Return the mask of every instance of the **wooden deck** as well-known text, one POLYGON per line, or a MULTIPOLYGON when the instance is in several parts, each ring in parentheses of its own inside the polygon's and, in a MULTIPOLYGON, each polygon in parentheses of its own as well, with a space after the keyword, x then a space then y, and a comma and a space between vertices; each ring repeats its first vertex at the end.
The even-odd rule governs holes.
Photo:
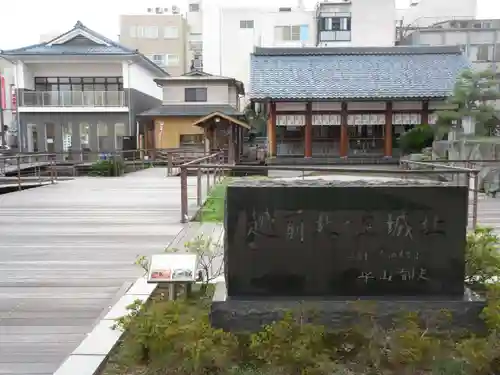
MULTIPOLYGON (((101 316, 142 272, 134 263, 136 256, 158 253, 172 241, 183 227, 180 223, 180 182, 178 177, 165 177, 165 168, 141 170, 121 178, 82 178, 0 196, 0 375, 52 374, 69 354, 75 349, 101 316)), ((188 180, 190 203, 196 203, 195 176, 188 180)))
MULTIPOLYGON (((155 168, 136 172, 120 178, 82 178, 0 196, 0 375, 39 375, 52 374, 63 361, 78 345, 102 315, 143 271, 132 264, 137 255, 150 255, 161 252, 167 245, 182 249, 185 242, 199 235, 211 236, 216 244, 223 246, 223 230, 221 225, 190 223, 184 226, 180 224, 180 182, 178 177, 165 177, 165 168, 155 168)), ((479 224, 493 227, 500 234, 500 199, 483 198, 479 202, 479 224)), ((192 208, 196 202, 196 177, 188 177, 189 199, 192 208)))

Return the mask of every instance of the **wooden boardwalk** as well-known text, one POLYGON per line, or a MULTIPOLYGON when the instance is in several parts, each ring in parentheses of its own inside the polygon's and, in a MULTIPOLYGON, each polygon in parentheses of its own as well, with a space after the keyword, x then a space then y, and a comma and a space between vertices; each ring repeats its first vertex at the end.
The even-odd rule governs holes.
MULTIPOLYGON (((134 263, 136 256, 158 253, 174 239, 183 226, 180 222, 180 182, 178 177, 165 177, 165 168, 140 171, 121 178, 82 178, 0 196, 0 375, 52 374, 69 354, 75 349, 101 316, 142 272, 134 263)), ((189 177, 189 198, 194 198, 196 193, 195 177, 189 177)), ((195 203, 197 199, 190 199, 190 203, 195 203)))

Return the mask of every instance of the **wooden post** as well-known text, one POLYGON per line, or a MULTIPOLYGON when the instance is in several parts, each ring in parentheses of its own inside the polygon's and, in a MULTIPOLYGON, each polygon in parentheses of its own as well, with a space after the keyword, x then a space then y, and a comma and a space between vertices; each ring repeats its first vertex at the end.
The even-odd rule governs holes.
POLYGON ((271 101, 270 106, 270 113, 268 125, 268 148, 269 156, 271 157, 275 157, 277 153, 276 134, 276 117, 277 119, 276 111, 276 103, 271 101))
POLYGON ((197 203, 198 207, 201 207, 202 205, 202 171, 200 167, 198 167, 197 170, 197 203))
POLYGON ((242 145, 241 139, 242 129, 240 126, 236 125, 235 126, 236 133, 235 140, 236 144, 235 145, 235 149, 236 151, 235 160, 237 164, 238 162, 239 164, 242 151, 241 147, 242 145))
POLYGON ((235 137, 234 132, 234 127, 232 123, 229 123, 228 126, 229 139, 228 140, 228 163, 232 165, 233 164, 235 163, 235 152, 234 141, 235 137))
POLYGON ((304 139, 305 143, 304 148, 304 154, 305 158, 309 158, 312 157, 312 102, 308 101, 306 105, 305 126, 305 134, 304 139))
POLYGON ((349 147, 348 130, 348 118, 347 103, 342 101, 341 106, 341 123, 340 146, 340 156, 344 158, 348 156, 349 147))
POLYGON ((18 154, 16 158, 17 168, 17 173, 18 185, 18 189, 19 191, 22 190, 21 183, 21 158, 18 154))
POLYGON ((393 107, 392 102, 388 102, 387 104, 386 111, 385 125, 384 138, 385 136, 384 143, 384 156, 388 158, 392 157, 392 151, 393 147, 392 142, 393 144, 392 137, 392 133, 393 107))
POLYGON ((173 172, 173 155, 172 151, 167 151, 167 176, 172 176, 173 172))
POLYGON ((181 167, 180 175, 181 179, 181 223, 187 223, 188 221, 188 185, 187 181, 188 177, 188 173, 187 168, 183 167, 181 167))
POLYGON ((55 155, 51 156, 50 157, 50 171, 51 183, 54 184, 55 182, 55 155))
POLYGON ((421 120, 421 124, 429 125, 429 101, 424 101, 422 107, 421 120))

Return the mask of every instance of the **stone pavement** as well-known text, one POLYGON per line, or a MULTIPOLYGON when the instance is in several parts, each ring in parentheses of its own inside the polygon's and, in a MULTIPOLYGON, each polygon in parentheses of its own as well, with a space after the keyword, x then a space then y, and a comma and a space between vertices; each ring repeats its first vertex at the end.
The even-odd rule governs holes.
MULTIPOLYGON (((136 172, 121 178, 83 178, 0 196, 0 375, 52 374, 64 360, 80 343, 108 309, 142 273, 133 263, 137 255, 149 255, 160 252, 180 231, 180 179, 176 177, 165 178, 165 170, 157 168, 136 172)), ((195 198, 195 177, 189 177, 189 197, 195 198)))

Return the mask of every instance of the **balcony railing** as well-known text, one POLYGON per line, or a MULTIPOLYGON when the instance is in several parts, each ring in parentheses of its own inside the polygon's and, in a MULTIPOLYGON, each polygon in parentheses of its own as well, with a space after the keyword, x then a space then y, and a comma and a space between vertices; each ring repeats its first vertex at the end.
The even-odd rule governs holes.
POLYGON ((52 91, 48 92, 36 91, 25 91, 21 96, 21 101, 20 106, 31 107, 126 107, 125 94, 123 91, 52 91))

